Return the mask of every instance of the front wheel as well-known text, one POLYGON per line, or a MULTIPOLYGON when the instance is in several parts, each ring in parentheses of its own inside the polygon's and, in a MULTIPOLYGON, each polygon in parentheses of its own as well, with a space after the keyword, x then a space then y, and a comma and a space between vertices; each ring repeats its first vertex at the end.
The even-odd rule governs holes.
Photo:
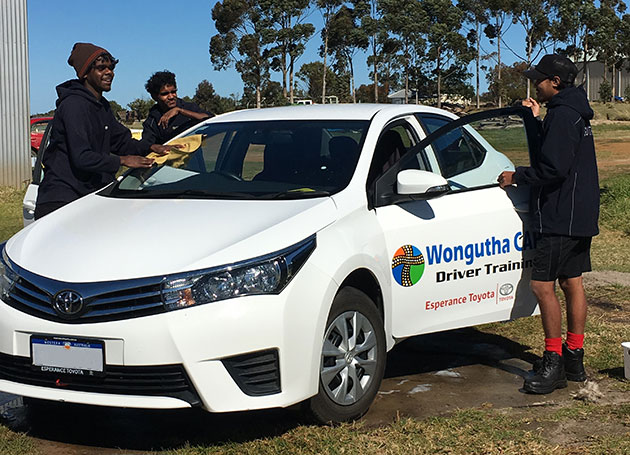
POLYGON ((363 415, 367 411, 379 388, 383 377, 386 359, 386 344, 382 318, 373 301, 363 292, 351 287, 341 289, 335 298, 328 318, 323 342, 320 365, 318 394, 309 400, 308 405, 311 415, 321 423, 331 423, 355 420, 363 415))

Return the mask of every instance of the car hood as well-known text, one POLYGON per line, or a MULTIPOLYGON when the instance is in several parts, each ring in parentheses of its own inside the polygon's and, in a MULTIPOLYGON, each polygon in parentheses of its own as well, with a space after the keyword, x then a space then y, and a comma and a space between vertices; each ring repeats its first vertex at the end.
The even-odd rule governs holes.
POLYGON ((335 221, 337 212, 332 198, 324 198, 282 201, 114 199, 93 194, 66 206, 46 216, 19 232, 7 242, 6 251, 10 259, 20 266, 36 274, 61 281, 74 282, 94 282, 154 276, 229 264, 274 252, 301 241, 335 221))

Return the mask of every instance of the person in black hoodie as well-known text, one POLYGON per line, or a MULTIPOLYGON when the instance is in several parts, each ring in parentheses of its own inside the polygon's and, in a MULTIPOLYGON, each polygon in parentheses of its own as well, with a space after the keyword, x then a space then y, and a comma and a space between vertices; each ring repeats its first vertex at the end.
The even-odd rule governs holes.
POLYGON ((166 152, 169 148, 163 144, 185 130, 199 122, 212 116, 212 114, 202 109, 194 103, 185 101, 177 97, 177 88, 175 74, 165 70, 153 74, 145 84, 145 88, 156 102, 151 108, 147 118, 144 122, 142 136, 140 142, 142 151, 166 152))
MULTIPOLYGON (((545 348, 541 364, 535 365, 533 374, 526 378, 523 387, 526 392, 544 394, 567 385, 567 380, 584 381, 586 376, 583 364, 583 345, 587 306, 581 274, 591 270, 590 257, 591 238, 598 234, 599 196, 599 183, 593 137, 590 124, 593 114, 583 89, 573 85, 578 69, 568 58, 551 53, 544 56, 536 66, 524 72, 525 77, 534 80, 538 101, 547 103, 547 113, 541 126, 542 148, 532 154, 530 167, 517 167, 515 172, 505 171, 497 179, 502 188, 512 184, 526 184, 531 186, 531 210, 533 229, 541 235, 536 244, 531 283, 531 288, 539 303, 545 337, 545 348), (567 316, 567 338, 563 345, 561 335, 562 311, 555 293, 556 278, 566 298, 567 316)), ((540 106, 537 101, 530 98, 522 102, 538 117, 540 106)))
POLYGON ((58 97, 53 121, 50 144, 45 151, 43 159, 44 177, 39 188, 34 218, 38 219, 64 205, 105 186, 114 180, 116 173, 121 165, 132 168, 144 168, 152 166, 153 160, 141 155, 138 142, 132 139, 130 130, 116 120, 107 101, 101 94, 111 90, 115 67, 118 61, 105 49, 89 43, 75 43, 67 63, 75 69, 78 79, 69 80, 57 86, 58 97))

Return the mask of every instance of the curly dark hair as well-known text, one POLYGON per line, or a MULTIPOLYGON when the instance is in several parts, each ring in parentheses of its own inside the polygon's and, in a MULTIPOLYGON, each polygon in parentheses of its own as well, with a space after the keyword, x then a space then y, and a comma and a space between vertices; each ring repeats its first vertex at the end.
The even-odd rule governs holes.
POLYGON ((176 87, 176 83, 175 74, 169 71, 165 70, 164 71, 156 72, 149 78, 145 85, 146 89, 153 99, 156 99, 159 92, 162 87, 166 85, 172 85, 176 87))

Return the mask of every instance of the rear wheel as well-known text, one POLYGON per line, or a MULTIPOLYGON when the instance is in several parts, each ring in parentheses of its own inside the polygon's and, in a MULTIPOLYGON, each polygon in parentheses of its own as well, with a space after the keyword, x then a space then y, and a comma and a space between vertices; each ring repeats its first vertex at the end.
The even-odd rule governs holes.
POLYGON ((382 318, 373 301, 363 292, 351 287, 345 287, 335 297, 326 325, 320 363, 318 394, 309 400, 308 404, 310 412, 315 419, 323 423, 330 423, 348 421, 359 418, 367 411, 379 388, 384 372, 386 357, 386 346, 382 318))

